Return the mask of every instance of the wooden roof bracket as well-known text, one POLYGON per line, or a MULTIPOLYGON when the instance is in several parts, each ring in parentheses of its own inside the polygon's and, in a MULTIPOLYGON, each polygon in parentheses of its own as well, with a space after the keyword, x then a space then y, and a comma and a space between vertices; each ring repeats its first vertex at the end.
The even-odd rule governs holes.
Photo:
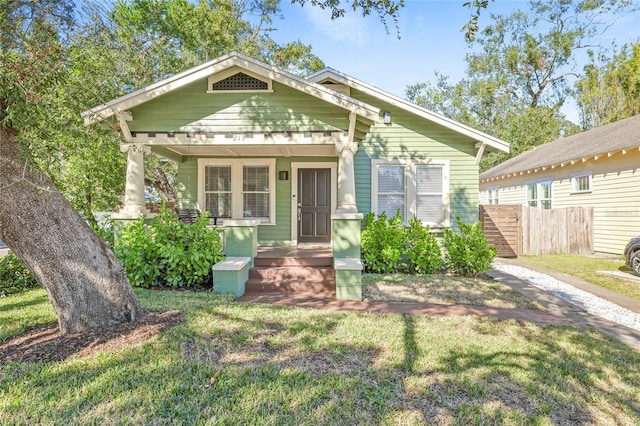
POLYGON ((485 148, 487 144, 483 142, 479 142, 475 144, 475 147, 479 149, 476 155, 475 161, 475 165, 478 166, 479 165, 481 160, 484 153, 485 148))

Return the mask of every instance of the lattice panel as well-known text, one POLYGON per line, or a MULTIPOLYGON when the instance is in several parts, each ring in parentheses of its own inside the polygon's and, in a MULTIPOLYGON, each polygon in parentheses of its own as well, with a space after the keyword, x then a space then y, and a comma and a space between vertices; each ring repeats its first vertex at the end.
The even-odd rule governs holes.
POLYGON ((264 90, 268 90, 268 83, 240 72, 229 77, 212 84, 212 91, 241 91, 264 90))

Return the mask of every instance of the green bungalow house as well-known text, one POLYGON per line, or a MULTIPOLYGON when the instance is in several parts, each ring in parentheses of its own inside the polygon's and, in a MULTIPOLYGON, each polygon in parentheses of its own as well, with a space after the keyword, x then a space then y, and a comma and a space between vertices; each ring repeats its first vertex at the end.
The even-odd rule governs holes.
POLYGON ((85 125, 99 123, 121 131, 125 141, 121 148, 128 156, 125 204, 113 219, 127 221, 145 214, 143 165, 144 153, 150 151, 179 163, 177 182, 179 207, 206 210, 225 231, 227 260, 214 267, 214 288, 227 279, 235 283, 231 291, 242 295, 249 268, 254 266, 258 247, 299 247, 310 244, 331 246, 338 298, 360 298, 360 224, 364 213, 385 211, 392 216, 398 208, 405 221, 415 215, 432 228, 449 228, 458 216, 468 223, 478 221, 478 165, 484 151, 509 151, 507 143, 415 105, 351 77, 329 68, 303 78, 237 53, 231 53, 84 112, 85 125))

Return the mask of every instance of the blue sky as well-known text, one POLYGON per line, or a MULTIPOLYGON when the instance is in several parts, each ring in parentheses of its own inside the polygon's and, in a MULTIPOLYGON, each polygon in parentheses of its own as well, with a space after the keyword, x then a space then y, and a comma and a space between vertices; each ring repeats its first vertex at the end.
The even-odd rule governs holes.
MULTIPOLYGON (((456 82, 464 76, 465 66, 464 57, 469 51, 461 29, 469 19, 469 10, 462 6, 465 0, 405 0, 406 5, 400 12, 400 39, 398 39, 392 21, 388 35, 377 16, 362 17, 356 13, 349 13, 343 18, 332 21, 328 12, 309 6, 290 5, 284 0, 281 6, 285 19, 275 21, 273 26, 278 29, 271 34, 275 40, 282 43, 298 39, 306 44, 312 44, 314 52, 329 66, 401 97, 408 85, 428 81, 435 82, 435 71, 450 77, 450 82, 456 82)), ((608 46, 614 38, 619 45, 640 40, 640 13, 629 16, 619 17, 614 25, 606 32, 600 44, 608 46)), ((528 2, 523 0, 496 0, 490 3, 488 10, 483 11, 480 20, 481 26, 490 22, 490 13, 507 14, 517 9, 528 10, 528 2)), ((569 107, 566 112, 568 118, 577 121, 577 114, 569 107)))

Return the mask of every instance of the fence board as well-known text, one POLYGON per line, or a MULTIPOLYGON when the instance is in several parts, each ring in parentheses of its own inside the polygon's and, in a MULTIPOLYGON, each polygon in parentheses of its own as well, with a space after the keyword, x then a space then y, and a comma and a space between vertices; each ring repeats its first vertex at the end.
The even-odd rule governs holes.
POLYGON ((499 257, 514 257, 522 255, 531 255, 573 253, 586 255, 593 253, 593 207, 574 207, 544 210, 533 207, 517 205, 482 205, 480 209, 480 219, 483 223, 483 230, 490 244, 497 248, 499 257))

